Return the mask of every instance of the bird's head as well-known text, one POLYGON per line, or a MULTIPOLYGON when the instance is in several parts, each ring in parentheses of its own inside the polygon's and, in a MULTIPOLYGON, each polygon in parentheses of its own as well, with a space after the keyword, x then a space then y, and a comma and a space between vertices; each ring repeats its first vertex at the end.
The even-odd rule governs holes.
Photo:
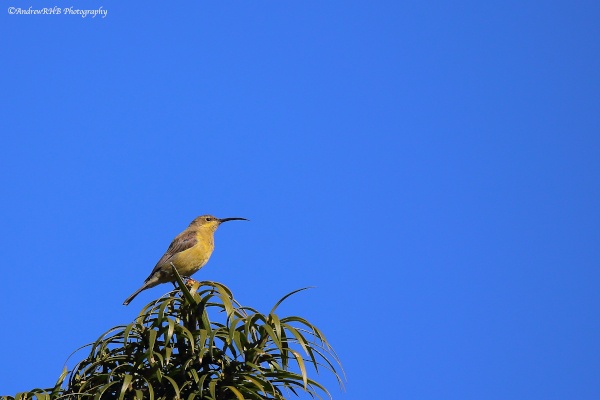
POLYGON ((221 223, 234 220, 243 220, 248 221, 247 219, 238 217, 224 218, 220 219, 211 215, 203 215, 193 220, 190 226, 194 226, 198 228, 205 229, 209 230, 214 232, 218 227, 221 223))

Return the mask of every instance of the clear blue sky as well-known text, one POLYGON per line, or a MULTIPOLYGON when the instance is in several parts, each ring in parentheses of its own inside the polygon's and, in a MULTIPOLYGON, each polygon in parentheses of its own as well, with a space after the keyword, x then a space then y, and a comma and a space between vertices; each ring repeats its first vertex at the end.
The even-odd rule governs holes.
POLYGON ((348 376, 347 392, 341 393, 329 376, 322 377, 336 399, 600 399, 600 6, 597 1, 564 2, 225 1, 7 0, 0 14, 2 59, 0 125, 1 232, 3 321, 0 331, 0 395, 53 385, 70 353, 115 325, 129 323, 146 303, 171 289, 167 284, 142 293, 128 308, 120 304, 144 280, 173 237, 198 215, 243 216, 252 221, 226 224, 217 233, 214 257, 195 278, 219 281, 230 287, 241 303, 267 311, 280 296, 303 286, 317 286, 292 298, 280 312, 305 316, 321 328, 340 355, 348 376), (7 7, 58 7, 108 10, 106 19, 65 15, 9 15, 7 7))

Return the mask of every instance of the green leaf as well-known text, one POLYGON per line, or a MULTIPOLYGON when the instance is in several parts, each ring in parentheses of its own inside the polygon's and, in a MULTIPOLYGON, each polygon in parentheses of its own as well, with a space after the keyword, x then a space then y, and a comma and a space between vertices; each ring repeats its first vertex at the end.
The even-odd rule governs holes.
POLYGON ((192 304, 196 304, 196 302, 191 294, 187 288, 180 275, 174 265, 171 262, 172 271, 175 277, 179 287, 188 303, 192 304))
POLYGON ((242 394, 239 390, 232 386, 226 386, 224 387, 228 389, 232 392, 233 392, 236 397, 240 400, 244 400, 244 396, 242 394))
POLYGON ((275 332, 270 325, 266 324, 262 326, 267 332, 270 338, 280 351, 282 351, 282 347, 280 338, 277 336, 275 332))
POLYGON ((314 287, 303 287, 305 288, 298 289, 287 294, 280 299, 271 310, 269 313, 269 314, 273 314, 274 312, 281 303, 286 299, 294 294, 308 289, 312 288, 314 287))
POLYGON ((289 325, 285 325, 285 327, 296 339, 304 351, 311 359, 316 371, 318 372, 318 364, 314 356, 311 346, 301 333, 293 327, 289 325))
POLYGON ((106 391, 113 386, 115 386, 119 383, 118 381, 114 381, 107 384, 103 385, 95 395, 94 398, 96 400, 100 400, 106 391))
POLYGON ((215 285, 218 291, 220 296, 219 296, 225 308, 228 317, 232 315, 233 313, 233 308, 231 300, 231 293, 227 293, 227 292, 223 287, 222 285, 218 284, 215 285))
POLYGON ((217 384, 216 380, 211 380, 209 383, 209 391, 212 398, 212 399, 216 400, 217 399, 216 392, 216 384, 217 384))
POLYGON ((119 396, 119 400, 123 400, 129 386, 131 382, 133 377, 130 375, 125 375, 123 381, 119 396))
POLYGON ((175 391, 176 393, 176 399, 178 399, 182 396, 180 396, 180 391, 179 387, 173 378, 170 377, 166 375, 163 375, 164 378, 171 383, 171 385, 175 391))
POLYGON ((295 357, 302 374, 302 379, 304 383, 304 389, 306 390, 308 382, 308 377, 302 356, 297 352, 293 350, 289 350, 295 357))

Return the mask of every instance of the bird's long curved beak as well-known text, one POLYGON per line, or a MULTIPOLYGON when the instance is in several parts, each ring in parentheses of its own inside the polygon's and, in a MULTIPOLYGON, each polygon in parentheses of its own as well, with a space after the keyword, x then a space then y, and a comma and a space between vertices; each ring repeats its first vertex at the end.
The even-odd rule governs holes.
POLYGON ((230 217, 232 218, 227 218, 219 219, 219 223, 223 223, 228 221, 237 220, 242 220, 249 221, 248 219, 239 217, 230 217))

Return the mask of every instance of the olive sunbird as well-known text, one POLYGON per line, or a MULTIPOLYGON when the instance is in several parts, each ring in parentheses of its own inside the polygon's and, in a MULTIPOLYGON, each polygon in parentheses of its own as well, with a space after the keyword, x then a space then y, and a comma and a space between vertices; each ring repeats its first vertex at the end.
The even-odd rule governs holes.
POLYGON ((188 277, 195 273, 207 263, 214 249, 214 233, 221 223, 233 220, 246 220, 248 219, 236 217, 220 219, 210 215, 204 215, 194 219, 185 230, 176 236, 141 287, 125 300, 123 304, 127 305, 142 291, 162 283, 171 282, 176 281, 171 266, 172 264, 181 276, 188 277))

